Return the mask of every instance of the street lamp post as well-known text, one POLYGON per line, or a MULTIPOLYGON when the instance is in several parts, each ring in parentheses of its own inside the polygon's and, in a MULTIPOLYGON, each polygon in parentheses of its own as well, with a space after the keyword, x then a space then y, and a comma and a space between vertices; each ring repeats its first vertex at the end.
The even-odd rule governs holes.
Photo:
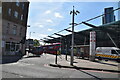
POLYGON ((74 23, 75 25, 74 20, 74 16, 78 14, 76 13, 80 13, 80 12, 76 10, 75 12, 74 7, 73 5, 73 11, 70 11, 70 14, 72 14, 72 40, 71 53, 71 60, 70 65, 74 66, 73 65, 73 57, 74 55, 73 56, 74 50, 74 23))

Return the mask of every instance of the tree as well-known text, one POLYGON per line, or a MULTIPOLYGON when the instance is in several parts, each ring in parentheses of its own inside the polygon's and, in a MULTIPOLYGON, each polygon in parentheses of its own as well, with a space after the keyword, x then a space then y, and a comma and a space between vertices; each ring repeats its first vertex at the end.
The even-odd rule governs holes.
POLYGON ((35 39, 34 42, 34 46, 37 46, 35 47, 40 46, 39 40, 35 39))

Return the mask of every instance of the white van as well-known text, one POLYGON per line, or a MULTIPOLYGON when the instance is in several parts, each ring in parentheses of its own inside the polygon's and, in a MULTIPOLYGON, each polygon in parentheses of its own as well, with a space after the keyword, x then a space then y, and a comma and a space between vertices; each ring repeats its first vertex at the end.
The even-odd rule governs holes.
POLYGON ((96 50, 96 58, 98 58, 100 60, 104 59, 107 60, 111 60, 109 59, 115 60, 119 62, 120 62, 120 49, 116 47, 97 47, 96 50))

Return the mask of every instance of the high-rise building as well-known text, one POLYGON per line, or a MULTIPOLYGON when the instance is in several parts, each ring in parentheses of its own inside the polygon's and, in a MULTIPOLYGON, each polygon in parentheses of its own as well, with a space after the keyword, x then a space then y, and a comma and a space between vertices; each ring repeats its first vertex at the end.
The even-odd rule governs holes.
MULTIPOLYGON (((118 20, 120 20, 120 9, 118 11, 118 20)), ((118 8, 120 8, 120 1, 118 3, 118 8)))
POLYGON ((27 22, 28 16, 29 2, 26 0, 26 1, 24 0, 24 2, 18 2, 21 0, 16 0, 16 2, 2 2, 2 13, 1 11, 2 17, 2 28, 0 25, 0 27, 2 31, 2 43, 1 41, 2 45, 1 44, 2 48, 2 55, 19 55, 19 53, 25 54, 25 42, 26 38, 27 22))
POLYGON ((115 21, 115 17, 113 9, 113 7, 108 7, 110 8, 105 8, 104 10, 104 14, 105 14, 102 18, 102 23, 104 24, 109 23, 115 21))

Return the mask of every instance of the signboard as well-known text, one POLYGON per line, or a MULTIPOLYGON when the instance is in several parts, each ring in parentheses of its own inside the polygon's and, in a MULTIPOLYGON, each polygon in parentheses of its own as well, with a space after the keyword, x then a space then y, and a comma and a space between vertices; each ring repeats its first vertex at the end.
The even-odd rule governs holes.
POLYGON ((90 60, 94 61, 95 57, 95 54, 96 50, 95 52, 96 44, 96 33, 97 32, 93 31, 91 32, 90 33, 90 60))

